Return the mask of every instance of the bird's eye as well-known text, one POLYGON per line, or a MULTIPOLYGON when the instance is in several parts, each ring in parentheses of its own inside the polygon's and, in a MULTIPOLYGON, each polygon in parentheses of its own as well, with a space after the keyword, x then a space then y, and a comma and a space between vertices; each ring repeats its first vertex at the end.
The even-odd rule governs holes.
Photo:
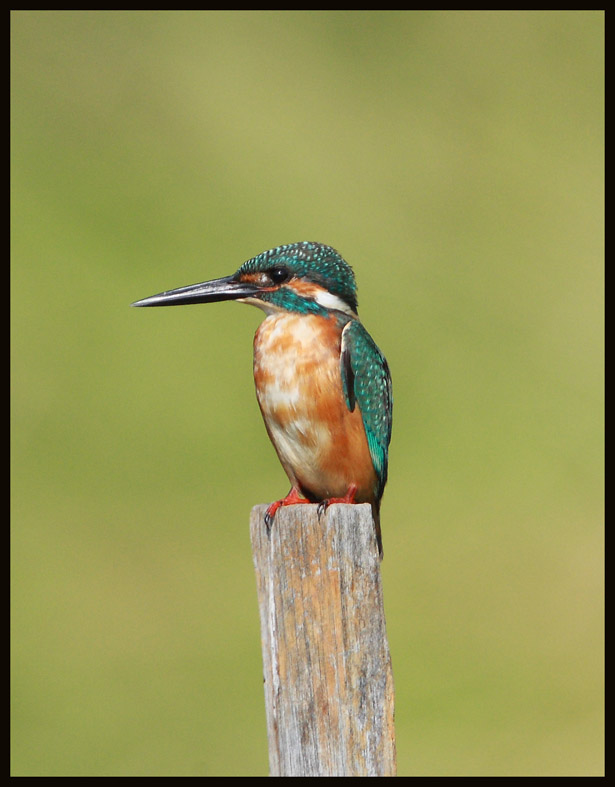
POLYGON ((286 281, 290 278, 290 273, 286 267, 278 266, 268 271, 269 276, 274 284, 281 284, 286 281))

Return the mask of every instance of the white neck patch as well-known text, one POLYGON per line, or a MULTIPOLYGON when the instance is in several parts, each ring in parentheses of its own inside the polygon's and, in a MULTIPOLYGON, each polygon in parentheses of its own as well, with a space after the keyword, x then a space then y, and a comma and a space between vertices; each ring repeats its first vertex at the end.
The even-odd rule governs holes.
POLYGON ((333 309, 347 314, 354 317, 355 315, 350 306, 344 301, 336 295, 324 289, 317 289, 314 295, 314 300, 321 306, 328 309, 333 309))

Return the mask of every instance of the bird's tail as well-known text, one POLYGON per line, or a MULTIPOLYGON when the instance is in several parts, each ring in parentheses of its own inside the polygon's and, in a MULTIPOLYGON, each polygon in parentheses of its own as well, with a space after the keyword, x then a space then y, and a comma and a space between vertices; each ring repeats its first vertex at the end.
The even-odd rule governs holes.
POLYGON ((381 530, 380 521, 380 501, 372 502, 372 514, 375 527, 375 531, 378 548, 379 552, 380 560, 384 559, 383 558, 383 551, 381 530))

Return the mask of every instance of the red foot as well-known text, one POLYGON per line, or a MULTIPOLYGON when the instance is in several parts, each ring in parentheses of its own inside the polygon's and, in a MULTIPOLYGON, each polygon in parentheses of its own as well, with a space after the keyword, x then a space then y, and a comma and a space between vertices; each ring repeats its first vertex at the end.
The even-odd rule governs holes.
POLYGON ((268 530, 270 528, 276 513, 279 508, 283 506, 302 504, 308 504, 311 502, 303 497, 302 498, 297 489, 293 487, 285 498, 277 501, 269 505, 265 514, 264 520, 268 530))
POLYGON ((357 486, 353 484, 349 486, 349 487, 344 497, 338 498, 329 498, 319 503, 318 508, 318 515, 321 516, 331 504, 338 503, 351 504, 355 504, 356 500, 357 486))

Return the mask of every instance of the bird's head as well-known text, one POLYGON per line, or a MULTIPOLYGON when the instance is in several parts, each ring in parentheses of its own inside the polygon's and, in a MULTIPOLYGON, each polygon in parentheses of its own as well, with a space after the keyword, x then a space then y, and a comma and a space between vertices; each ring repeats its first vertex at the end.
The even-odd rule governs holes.
POLYGON ((357 312, 357 292, 355 279, 352 269, 337 252, 329 246, 313 242, 300 242, 276 247, 248 260, 232 275, 222 278, 164 292, 136 302, 133 306, 160 306, 212 302, 226 300, 237 300, 258 306, 269 313, 283 311, 302 313, 329 313, 334 310, 354 317, 357 312))

